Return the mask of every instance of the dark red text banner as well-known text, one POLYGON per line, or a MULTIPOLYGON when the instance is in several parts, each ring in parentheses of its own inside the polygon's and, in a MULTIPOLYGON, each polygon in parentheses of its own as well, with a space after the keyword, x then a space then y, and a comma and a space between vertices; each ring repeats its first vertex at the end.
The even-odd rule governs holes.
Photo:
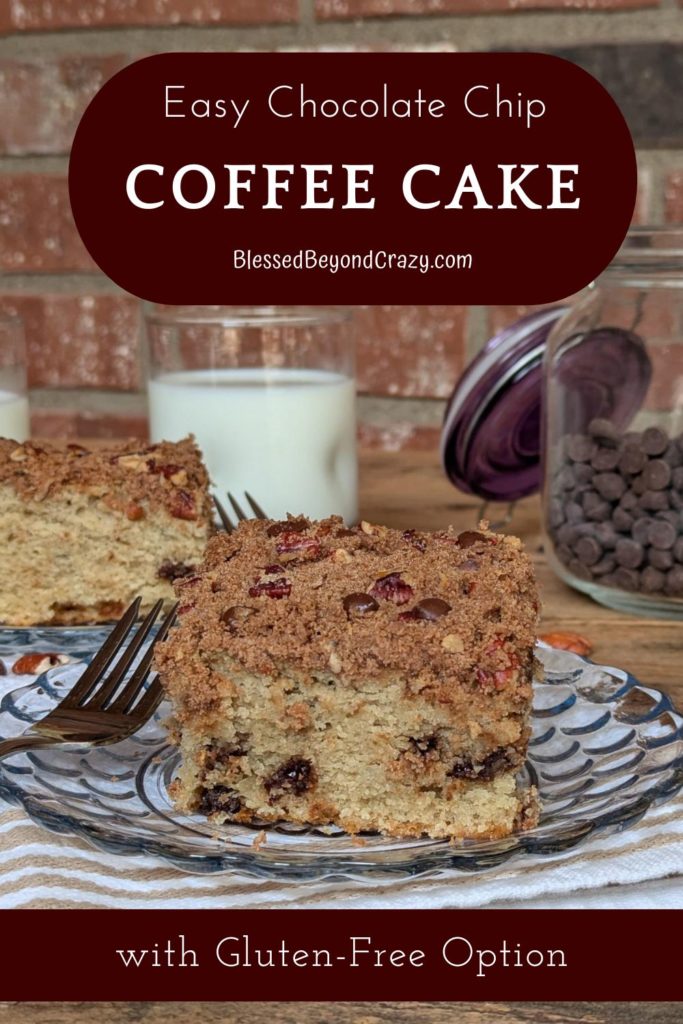
POLYGON ((2 913, 0 1001, 141 1000, 345 1001, 350 1000, 470 1001, 519 1000, 678 1000, 681 996, 679 931, 681 915, 674 911, 19 911, 2 913))
POLYGON ((590 283, 609 263, 628 229, 636 194, 636 159, 624 118, 603 86, 578 66, 546 54, 177 53, 156 55, 133 63, 107 82, 86 110, 75 136, 69 170, 71 205, 83 241, 102 270, 128 291, 151 301, 171 304, 542 303, 561 299, 590 283))

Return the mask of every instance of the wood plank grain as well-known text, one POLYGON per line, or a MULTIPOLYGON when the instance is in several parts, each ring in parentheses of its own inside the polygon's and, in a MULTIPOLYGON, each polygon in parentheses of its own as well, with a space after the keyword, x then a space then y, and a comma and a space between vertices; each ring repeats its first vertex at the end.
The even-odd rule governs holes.
POLYGON ((355 1003, 192 1003, 176 1002, 154 1003, 0 1003, 0 1024, 90 1024, 96 1014, 98 1024, 498 1024, 640 1024, 677 1024, 681 1019, 681 1006, 677 1003, 538 1003, 534 1002, 432 1003, 359 1002, 355 1003))
MULTIPOLYGON (((627 669, 644 683, 665 689, 679 705, 683 706, 683 622, 632 616, 605 608, 568 586, 555 575, 544 558, 539 499, 522 500, 515 507, 511 523, 504 529, 521 537, 534 562, 541 588, 543 604, 542 631, 564 630, 582 634, 594 644, 593 660, 627 669)), ((401 528, 440 529, 452 524, 456 529, 467 529, 477 522, 481 509, 479 501, 457 491, 448 481, 435 454, 427 452, 365 452, 361 458, 361 514, 366 519, 401 528)), ((499 505, 486 511, 491 519, 504 513, 499 505)))

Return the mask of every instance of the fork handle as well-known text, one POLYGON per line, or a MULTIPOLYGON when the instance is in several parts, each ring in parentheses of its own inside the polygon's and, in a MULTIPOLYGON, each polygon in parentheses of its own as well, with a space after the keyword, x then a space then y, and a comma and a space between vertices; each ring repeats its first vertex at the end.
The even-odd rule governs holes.
POLYGON ((24 735, 0 741, 0 760, 15 753, 35 748, 47 747, 53 745, 54 741, 48 738, 37 735, 24 735))

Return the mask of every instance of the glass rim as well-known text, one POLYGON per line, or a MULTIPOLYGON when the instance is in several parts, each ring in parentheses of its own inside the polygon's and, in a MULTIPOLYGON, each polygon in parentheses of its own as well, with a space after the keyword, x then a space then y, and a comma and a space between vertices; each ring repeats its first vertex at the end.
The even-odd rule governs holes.
POLYGON ((679 258, 683 261, 683 225, 665 226, 651 226, 635 226, 630 228, 614 258, 614 262, 637 260, 655 260, 659 258, 679 258))
POLYGON ((297 327, 335 325, 351 322, 353 315, 353 307, 321 306, 282 306, 178 306, 165 309, 145 308, 144 313, 146 323, 161 326, 186 326, 195 325, 218 326, 224 328, 273 327, 297 327))

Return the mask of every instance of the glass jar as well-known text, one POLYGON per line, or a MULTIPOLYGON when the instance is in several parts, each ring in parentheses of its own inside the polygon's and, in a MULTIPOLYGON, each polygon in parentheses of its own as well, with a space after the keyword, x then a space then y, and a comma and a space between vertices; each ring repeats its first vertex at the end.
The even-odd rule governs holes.
POLYGON ((23 326, 21 321, 18 317, 1 314, 0 319, 0 437, 22 442, 28 439, 30 430, 29 421, 29 405, 27 395, 27 384, 26 361, 23 326))
POLYGON ((676 618, 683 617, 683 230, 634 229, 610 266, 555 325, 548 339, 544 358, 543 435, 543 500, 547 557, 560 578, 603 604, 620 610, 676 618))
POLYGON ((338 513, 349 525, 358 519, 354 346, 353 318, 347 311, 318 307, 202 307, 150 308, 146 313, 149 409, 151 440, 178 440, 193 433, 203 453, 217 495, 222 500, 229 490, 240 502, 246 490, 272 518, 301 513, 317 518, 338 513))

